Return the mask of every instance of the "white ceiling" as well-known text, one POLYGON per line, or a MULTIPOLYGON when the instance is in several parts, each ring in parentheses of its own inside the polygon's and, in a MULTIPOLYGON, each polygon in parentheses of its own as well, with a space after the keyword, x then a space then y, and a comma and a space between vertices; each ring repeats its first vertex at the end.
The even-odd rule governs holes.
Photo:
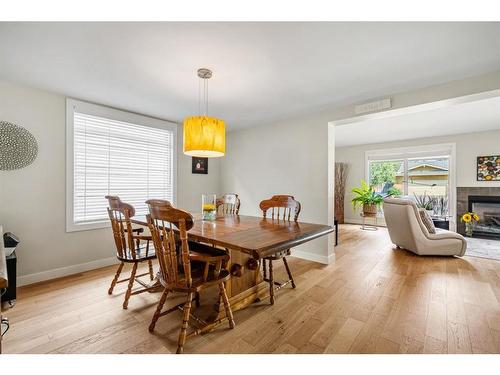
POLYGON ((198 88, 197 67, 207 67, 214 70, 214 77, 210 83, 210 114, 225 119, 229 130, 268 123, 397 92, 401 92, 496 70, 500 67, 500 23, 181 23, 0 23, 0 78, 41 88, 69 96, 176 121, 197 113, 198 88))
POLYGON ((467 103, 451 105, 436 109, 385 118, 369 120, 337 126, 335 130, 335 141, 336 147, 341 147, 368 144, 382 143, 386 142, 459 134, 473 133, 491 130, 500 130, 500 96, 467 103))

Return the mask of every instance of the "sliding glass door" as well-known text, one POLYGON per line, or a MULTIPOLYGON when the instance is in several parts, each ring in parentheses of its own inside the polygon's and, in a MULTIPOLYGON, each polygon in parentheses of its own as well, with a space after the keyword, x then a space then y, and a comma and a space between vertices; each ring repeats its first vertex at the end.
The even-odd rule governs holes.
POLYGON ((391 188, 396 188, 403 192, 403 178, 400 178, 400 174, 404 171, 404 160, 374 160, 369 162, 369 184, 373 186, 376 192, 386 196, 391 188))
POLYGON ((432 202, 431 206, 435 216, 449 216, 449 206, 448 202, 450 195, 450 156, 432 156, 376 160, 367 159, 368 163, 368 169, 369 183, 373 186, 375 190, 383 195, 388 195, 389 189, 394 188, 398 189, 401 195, 414 197, 418 200, 423 201, 432 202))

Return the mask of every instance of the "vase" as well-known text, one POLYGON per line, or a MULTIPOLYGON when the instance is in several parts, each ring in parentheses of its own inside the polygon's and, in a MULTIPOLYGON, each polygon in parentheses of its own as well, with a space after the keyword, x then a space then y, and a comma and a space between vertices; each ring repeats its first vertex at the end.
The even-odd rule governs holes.
POLYGON ((202 220, 209 221, 214 221, 216 218, 216 195, 214 194, 203 194, 202 197, 202 220))
POLYGON ((473 231, 473 223, 471 222, 467 222, 469 223, 465 223, 465 235, 468 237, 472 237, 473 231))

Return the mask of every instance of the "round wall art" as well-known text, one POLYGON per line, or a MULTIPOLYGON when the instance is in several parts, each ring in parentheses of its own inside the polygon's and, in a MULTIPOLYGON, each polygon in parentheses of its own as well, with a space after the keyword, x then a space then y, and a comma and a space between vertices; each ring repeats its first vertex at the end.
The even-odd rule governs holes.
POLYGON ((38 151, 38 145, 35 138, 27 129, 12 123, 4 121, 0 121, 0 170, 12 170, 24 168, 32 163, 36 158, 38 151))

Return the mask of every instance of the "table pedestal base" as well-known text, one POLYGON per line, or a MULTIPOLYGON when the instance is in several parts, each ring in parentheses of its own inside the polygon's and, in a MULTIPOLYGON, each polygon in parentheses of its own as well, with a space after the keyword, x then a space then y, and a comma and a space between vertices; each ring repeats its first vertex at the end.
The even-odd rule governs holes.
MULTIPOLYGON (((233 312, 243 309, 255 302, 257 302, 266 298, 269 297, 269 284, 265 282, 260 283, 236 295, 229 298, 229 302, 231 306, 233 312)), ((215 311, 216 315, 215 319, 219 319, 225 317, 225 312, 223 303, 220 300, 215 306, 215 311)))

